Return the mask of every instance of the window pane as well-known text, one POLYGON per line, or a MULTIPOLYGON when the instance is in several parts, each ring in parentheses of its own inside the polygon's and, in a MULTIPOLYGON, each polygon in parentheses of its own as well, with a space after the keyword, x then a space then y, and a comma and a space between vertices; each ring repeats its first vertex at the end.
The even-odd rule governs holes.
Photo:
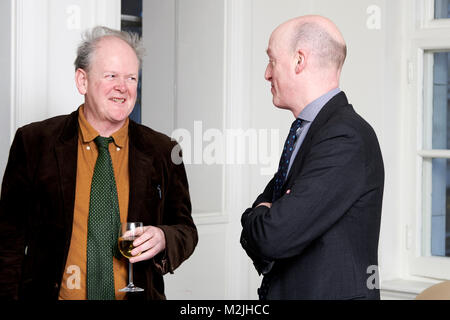
POLYGON ((438 52, 433 54, 434 58, 433 73, 433 101, 432 146, 433 149, 450 149, 450 130, 449 123, 450 125, 449 95, 450 61, 449 63, 450 56, 449 52, 438 52))
POLYGON ((121 0, 121 13, 127 15, 142 17, 142 0, 121 0))
POLYGON ((450 256, 450 177, 450 160, 446 159, 433 159, 432 164, 432 200, 431 223, 431 254, 434 256, 450 256))
MULTIPOLYGON (((431 182, 431 254, 434 256, 450 256, 450 159, 432 159, 431 182)), ((450 77, 449 62, 450 56, 449 52, 435 52, 433 55, 433 81, 432 86, 433 90, 432 135, 432 149, 450 149, 450 124, 449 81, 450 77)))
POLYGON ((435 0, 435 19, 446 19, 450 18, 450 6, 449 8, 450 1, 448 0, 435 0))

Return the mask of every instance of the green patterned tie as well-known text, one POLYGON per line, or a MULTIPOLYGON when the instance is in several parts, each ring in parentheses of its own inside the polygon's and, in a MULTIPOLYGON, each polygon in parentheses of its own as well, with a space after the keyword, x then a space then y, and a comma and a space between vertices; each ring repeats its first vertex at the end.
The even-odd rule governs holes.
POLYGON ((88 224, 87 247, 87 300, 115 300, 115 294, 113 264, 113 257, 118 251, 117 246, 118 232, 120 225, 120 218, 116 185, 112 163, 108 148, 109 143, 113 141, 112 137, 106 138, 98 136, 94 140, 98 148, 98 156, 94 170, 91 187, 88 224))

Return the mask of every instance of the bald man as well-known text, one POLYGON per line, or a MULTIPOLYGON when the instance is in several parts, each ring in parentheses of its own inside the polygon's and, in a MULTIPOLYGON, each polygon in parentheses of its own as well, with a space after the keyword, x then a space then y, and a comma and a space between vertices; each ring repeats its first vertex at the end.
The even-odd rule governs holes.
POLYGON ((242 226, 241 243, 260 274, 265 275, 258 293, 261 300, 280 299, 380 299, 376 278, 378 274, 378 261, 377 254, 384 183, 384 170, 382 156, 376 135, 370 125, 356 113, 339 87, 340 74, 346 57, 346 45, 343 37, 332 21, 320 16, 303 16, 288 21, 279 26, 271 35, 267 51, 269 61, 264 78, 270 82, 274 106, 293 112, 294 120, 283 150, 278 171, 250 208, 245 211, 241 218, 242 226))

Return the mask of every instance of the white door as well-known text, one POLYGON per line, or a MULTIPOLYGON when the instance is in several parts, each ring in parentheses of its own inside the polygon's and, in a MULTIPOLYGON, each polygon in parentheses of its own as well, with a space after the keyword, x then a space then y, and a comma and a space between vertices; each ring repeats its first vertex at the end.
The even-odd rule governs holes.
MULTIPOLYGON (((245 183, 248 172, 243 164, 226 163, 224 159, 229 150, 224 150, 227 128, 241 128, 241 122, 246 112, 236 100, 242 99, 241 88, 231 77, 240 78, 241 69, 232 67, 244 56, 240 53, 232 54, 234 44, 230 40, 230 25, 235 25, 230 11, 242 12, 237 1, 211 0, 155 0, 143 2, 143 38, 146 50, 143 66, 142 93, 142 123, 177 139, 182 144, 184 161, 189 181, 194 220, 198 228, 199 242, 194 254, 171 275, 165 276, 167 299, 248 299, 249 261, 239 244, 240 226, 240 215, 249 203, 245 183)), ((255 290, 251 298, 256 298, 255 290)), ((239 46, 238 50, 245 49, 239 46)))

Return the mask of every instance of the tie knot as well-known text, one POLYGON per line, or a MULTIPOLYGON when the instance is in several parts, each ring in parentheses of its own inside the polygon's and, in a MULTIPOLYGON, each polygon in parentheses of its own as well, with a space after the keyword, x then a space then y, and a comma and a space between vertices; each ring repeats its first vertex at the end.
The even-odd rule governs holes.
POLYGON ((94 141, 99 149, 102 148, 108 150, 108 147, 109 143, 113 142, 114 139, 111 137, 105 137, 97 136, 94 140, 94 141))
POLYGON ((300 127, 302 122, 302 120, 298 118, 292 123, 290 131, 295 133, 300 127))

